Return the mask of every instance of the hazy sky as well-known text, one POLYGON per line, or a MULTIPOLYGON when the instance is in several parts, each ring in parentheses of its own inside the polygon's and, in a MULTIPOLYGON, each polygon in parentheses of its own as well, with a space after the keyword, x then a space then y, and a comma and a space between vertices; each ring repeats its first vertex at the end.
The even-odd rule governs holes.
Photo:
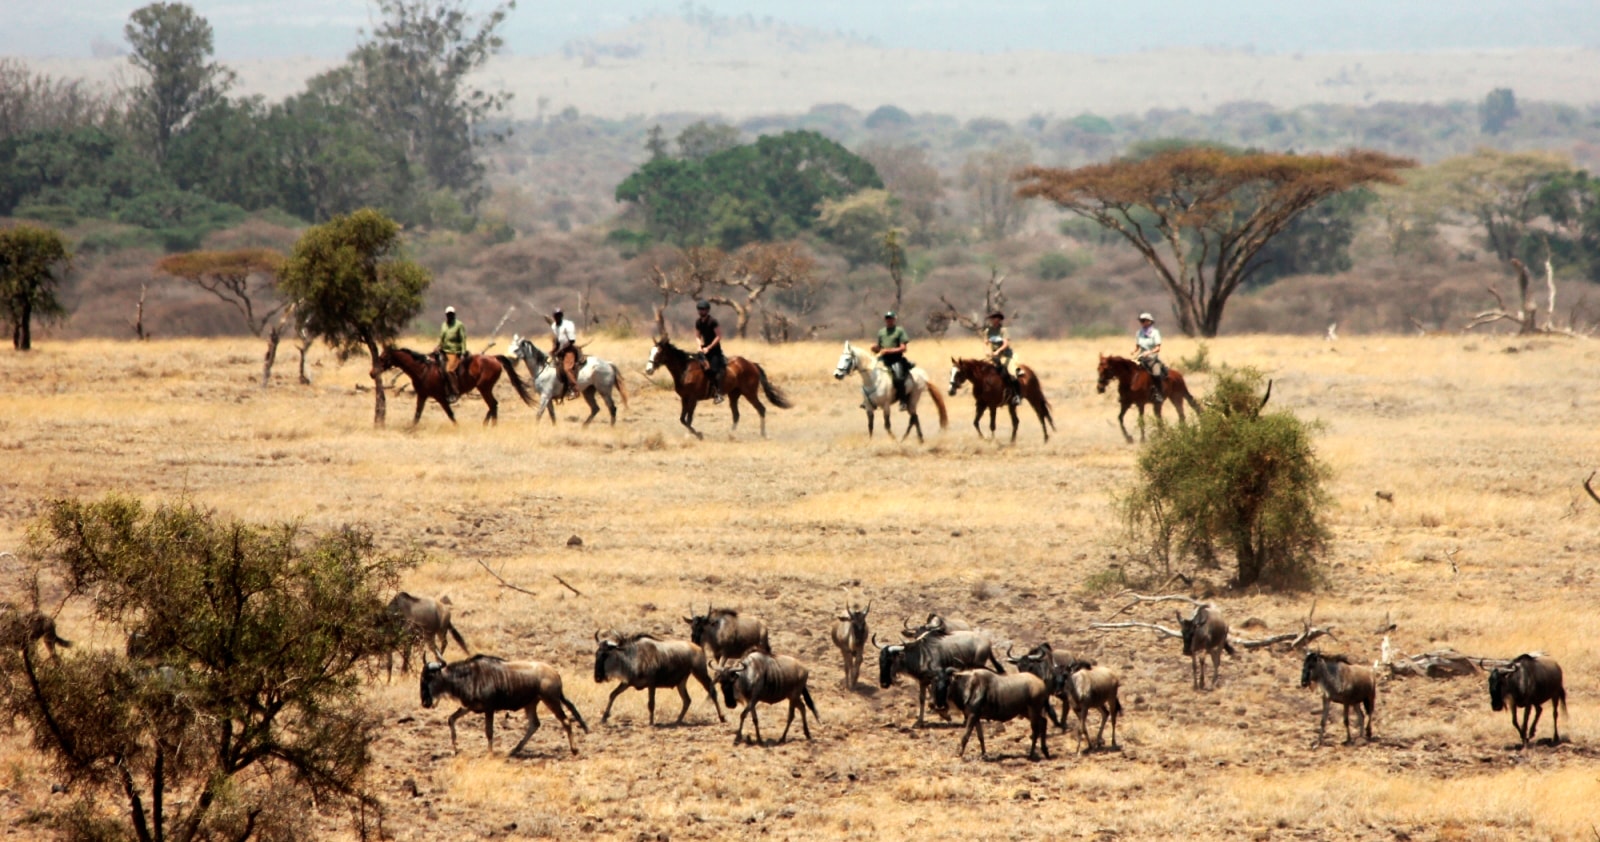
MULTIPOLYGON (((1033 49, 1107 53, 1180 46, 1252 47, 1263 52, 1334 51, 1400 51, 1506 47, 1600 47, 1600 0, 1052 0, 905 0, 899 3, 870 0, 721 0, 696 5, 715 14, 766 18, 867 37, 885 46, 970 51, 1033 49)), ((369 22, 368 0, 197 0, 191 4, 215 27, 218 55, 224 59, 308 55, 340 56, 357 41, 357 30, 369 22)), ((127 15, 144 3, 115 0, 0 0, 0 55, 87 56, 93 44, 119 45, 127 15)), ((685 4, 647 0, 521 0, 503 29, 511 52, 533 54, 554 50, 566 41, 613 29, 650 13, 681 14, 685 4)), ((465 0, 472 9, 489 9, 491 0, 465 0)))

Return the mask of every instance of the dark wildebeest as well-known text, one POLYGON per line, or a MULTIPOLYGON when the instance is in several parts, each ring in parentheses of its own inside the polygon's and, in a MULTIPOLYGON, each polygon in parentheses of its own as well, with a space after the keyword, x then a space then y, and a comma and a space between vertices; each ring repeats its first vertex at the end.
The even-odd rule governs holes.
POLYGON ((1192 675, 1195 689, 1205 690, 1204 656, 1209 655, 1213 663, 1212 680, 1212 690, 1216 687, 1220 671, 1220 662, 1223 651, 1236 658, 1237 653, 1228 640, 1229 628, 1219 609, 1209 604, 1203 604, 1196 607, 1194 614, 1188 620, 1176 613, 1181 630, 1184 655, 1191 657, 1192 675))
POLYGON ((1352 664, 1346 655, 1326 655, 1312 650, 1304 659, 1300 687, 1306 688, 1316 681, 1323 697, 1323 710, 1315 746, 1320 746, 1323 741, 1331 704, 1337 702, 1343 706, 1347 746, 1353 742, 1350 726, 1350 710, 1355 707, 1357 714, 1357 733, 1362 733, 1371 743, 1376 694, 1375 674, 1370 666, 1352 664))
POLYGON ((959 670, 954 667, 944 667, 936 676, 933 686, 936 706, 947 707, 952 700, 965 714, 965 728, 958 750, 958 757, 963 755, 972 734, 976 731, 979 739, 981 756, 987 758, 986 745, 980 721, 1006 722, 1019 717, 1027 717, 1031 730, 1029 759, 1037 759, 1040 749, 1046 759, 1050 756, 1046 739, 1048 730, 1045 711, 1048 707, 1049 691, 1045 682, 1031 673, 1000 675, 983 668, 959 670))
POLYGON ((485 728, 489 749, 493 751, 495 713, 499 711, 523 710, 528 720, 527 730, 509 754, 516 755, 540 726, 537 706, 542 702, 561 723, 566 732, 572 754, 579 753, 567 715, 568 711, 587 734, 589 729, 573 703, 564 696, 560 673, 549 664, 533 661, 506 661, 497 657, 480 654, 448 665, 436 662, 425 664, 421 679, 421 700, 424 707, 431 709, 439 697, 452 696, 463 706, 449 717, 452 749, 456 749, 456 721, 470 712, 485 714, 485 728))
MULTIPOLYGON (((987 634, 969 631, 941 632, 925 632, 905 644, 882 645, 872 642, 879 648, 880 684, 882 688, 890 688, 895 674, 906 674, 915 679, 919 686, 918 726, 925 725, 926 696, 930 685, 945 667, 968 669, 992 665, 997 673, 1004 673, 1004 668, 992 652, 992 641, 987 634)), ((936 705, 935 710, 948 720, 948 712, 942 705, 936 705)))
POLYGON ((705 615, 695 615, 691 607, 691 616, 683 618, 691 627, 691 642, 704 648, 709 659, 714 662, 737 659, 755 649, 771 654, 768 632, 763 622, 758 618, 740 615, 735 609, 715 609, 709 605, 705 615))
POLYGON ((1080 661, 1069 654, 1055 651, 1049 642, 1044 642, 1036 646, 1023 656, 1014 658, 1007 656, 1006 661, 1016 666, 1019 671, 1026 672, 1037 676, 1043 680, 1061 702, 1061 711, 1058 718, 1053 708, 1047 706, 1046 715, 1063 731, 1067 728, 1066 722, 1071 712, 1071 703, 1065 690, 1056 686, 1056 676, 1058 670, 1067 668, 1080 661))
POLYGON ((1056 693, 1061 696, 1078 718, 1078 748, 1081 752, 1096 747, 1104 748, 1104 735, 1107 719, 1111 724, 1113 749, 1117 746, 1116 729, 1121 710, 1119 695, 1120 679, 1116 672, 1108 667, 1095 665, 1087 661, 1078 660, 1056 669, 1053 682, 1056 693), (1098 710, 1103 716, 1095 739, 1091 742, 1087 733, 1087 715, 1090 710, 1098 710))
POLYGON ((903 619, 902 636, 908 639, 912 639, 929 632, 940 634, 956 631, 975 631, 974 627, 969 623, 963 620, 945 617, 937 613, 930 613, 924 623, 916 627, 910 627, 907 620, 903 619))
POLYGON ((1554 659, 1535 653, 1520 655, 1511 661, 1507 668, 1497 668, 1490 671, 1488 679, 1492 709, 1497 712, 1510 706, 1512 721, 1518 732, 1524 748, 1533 740, 1545 701, 1552 704, 1554 735, 1551 745, 1560 745, 1559 713, 1567 705, 1561 667, 1554 659), (1521 724, 1517 715, 1519 707, 1523 712, 1521 724), (1533 717, 1531 725, 1528 718, 1531 712, 1533 717))
POLYGON ((753 721, 755 733, 754 744, 761 744, 758 716, 755 709, 757 703, 775 704, 784 701, 789 701, 788 720, 778 743, 785 742, 797 709, 801 714, 803 732, 807 740, 811 740, 805 708, 821 720, 807 687, 808 671, 798 660, 786 655, 774 656, 756 650, 745 655, 735 666, 717 671, 717 681, 723 690, 725 704, 730 710, 743 702, 744 707, 734 741, 736 745, 741 741, 744 722, 747 715, 753 721))
POLYGON ((849 689, 854 689, 859 679, 860 668, 864 659, 864 648, 868 640, 869 634, 867 619, 871 604, 870 600, 865 608, 856 609, 847 601, 843 610, 837 617, 838 622, 832 628, 832 639, 835 646, 840 650, 844 664, 844 686, 849 689))
POLYGON ((649 634, 621 635, 610 631, 603 639, 597 630, 595 637, 597 645, 594 677, 597 684, 617 678, 620 682, 610 695, 601 722, 606 723, 616 698, 630 688, 646 690, 650 725, 654 724, 655 692, 657 688, 677 688, 682 700, 682 707, 676 722, 681 725, 691 704, 687 683, 691 677, 698 681, 708 692, 720 721, 725 721, 712 683, 703 649, 689 641, 658 638, 649 634))
MULTIPOLYGON (((432 659, 442 659, 449 639, 453 637, 465 654, 471 651, 452 622, 452 602, 446 594, 435 598, 415 596, 403 591, 393 597, 387 607, 388 614, 405 625, 405 634, 402 653, 402 673, 408 672, 413 645, 420 640, 427 655, 425 662, 432 659)), ((387 678, 392 681, 393 661, 392 652, 387 659, 387 678)))

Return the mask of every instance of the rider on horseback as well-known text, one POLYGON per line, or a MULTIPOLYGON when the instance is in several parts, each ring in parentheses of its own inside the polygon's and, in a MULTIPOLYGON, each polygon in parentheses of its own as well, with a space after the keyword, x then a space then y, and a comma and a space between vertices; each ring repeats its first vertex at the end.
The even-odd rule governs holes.
POLYGON ((875 343, 871 349, 889 370, 894 386, 896 399, 904 410, 908 411, 906 383, 912 365, 904 358, 910 338, 904 329, 896 325, 896 315, 894 311, 887 311, 884 316, 885 326, 878 332, 875 343))
POLYGON ((1151 399, 1158 404, 1164 400, 1164 385, 1167 369, 1159 357, 1162 341, 1160 332, 1154 325, 1153 316, 1147 312, 1139 313, 1138 319, 1141 327, 1136 334, 1136 358, 1149 375, 1151 382, 1151 399))
POLYGON ((726 363, 721 341, 720 325, 710 314, 710 302, 701 299, 696 306, 698 316, 695 326, 700 342, 700 353, 704 355, 706 366, 706 374, 714 403, 719 404, 723 402, 722 381, 726 363))
POLYGON ((455 402, 459 396, 458 377, 457 371, 466 352, 466 337, 464 323, 458 320, 454 306, 447 306, 437 351, 444 356, 444 383, 448 401, 455 402))
POLYGON ((581 352, 576 343, 576 328, 573 322, 565 319, 562 308, 556 307, 551 315, 551 327, 553 335, 551 355, 556 364, 558 378, 563 388, 560 395, 561 399, 577 394, 577 371, 582 362, 581 352))
POLYGON ((984 336, 990 347, 990 357, 1004 380, 1007 399, 1012 406, 1019 405, 1022 399, 1020 383, 1015 373, 1014 351, 1009 340, 1007 329, 1003 326, 1004 316, 1002 312, 997 311, 989 314, 989 323, 984 336))

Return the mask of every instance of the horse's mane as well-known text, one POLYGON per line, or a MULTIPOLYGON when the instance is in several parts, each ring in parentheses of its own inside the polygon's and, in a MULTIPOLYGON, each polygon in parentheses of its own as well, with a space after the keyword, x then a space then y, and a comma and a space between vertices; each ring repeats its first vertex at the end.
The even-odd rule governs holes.
POLYGON ((414 362, 423 362, 428 359, 427 355, 418 352, 408 348, 402 347, 395 347, 394 350, 398 353, 403 353, 411 357, 414 362))
POLYGON ((1313 653, 1324 661, 1348 664, 1352 663, 1348 654, 1343 654, 1313 653))

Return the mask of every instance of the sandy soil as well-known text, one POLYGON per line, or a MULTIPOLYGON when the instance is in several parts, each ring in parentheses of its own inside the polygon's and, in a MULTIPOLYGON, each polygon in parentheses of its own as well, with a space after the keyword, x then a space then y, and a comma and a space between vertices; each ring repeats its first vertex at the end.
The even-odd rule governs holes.
MULTIPOLYGON (((1408 654, 1447 646, 1494 657, 1542 648, 1565 664, 1571 705, 1560 746, 1517 751, 1505 714, 1491 714, 1482 679, 1385 681, 1372 745, 1310 747, 1321 705, 1298 686, 1298 653, 1260 652, 1224 660, 1221 690, 1194 692, 1177 644, 1145 633, 1090 634, 1084 628, 1122 605, 1097 582, 1124 560, 1109 495, 1129 481, 1136 452, 1115 429, 1113 398, 1093 393, 1094 355, 1123 343, 1032 343, 1021 350, 1043 374, 1060 426, 1047 445, 1029 413, 1014 447, 979 439, 969 427, 970 397, 951 398, 951 427, 921 445, 866 438, 856 385, 831 379, 838 346, 738 344, 733 350, 761 360, 798 407, 769 411, 770 440, 759 440, 752 415, 731 438, 725 407, 702 408, 703 442, 676 427, 676 399, 640 375, 647 341, 600 340, 590 350, 623 363, 632 400, 616 427, 579 428, 570 404, 553 430, 501 389, 503 423, 485 430, 471 401, 455 428, 433 407, 409 430, 409 395, 391 401, 389 429, 373 430, 364 367, 317 351, 316 386, 258 389, 259 346, 240 340, 48 344, 0 364, 7 411, 0 415, 0 549, 18 548, 42 498, 123 491, 161 500, 180 495, 253 519, 300 517, 314 527, 363 522, 390 544, 421 543, 431 559, 405 583, 412 592, 452 594, 460 627, 474 650, 556 663, 590 728, 575 759, 549 719, 521 757, 507 758, 521 715, 504 722, 490 755, 477 718, 462 721, 460 753, 451 752, 444 720, 454 708, 420 709, 414 674, 369 691, 388 722, 373 775, 395 838, 930 838, 1589 839, 1600 787, 1594 700, 1600 689, 1596 571, 1600 511, 1578 487, 1600 451, 1595 395, 1570 380, 1600 360, 1594 344, 1476 337, 1362 338, 1332 344, 1296 338, 1239 336, 1210 343, 1213 359, 1265 368, 1276 380, 1272 403, 1325 423, 1319 449, 1335 470, 1334 548, 1315 617, 1339 628, 1330 649, 1373 660, 1388 617, 1393 647, 1408 654), (1075 756, 1069 735, 1052 735, 1053 761, 1028 762, 1024 727, 991 731, 990 759, 957 758, 954 728, 913 729, 914 688, 846 688, 825 630, 846 589, 875 600, 871 621, 880 634, 929 609, 965 617, 1020 648, 1045 638, 1116 668, 1123 678, 1121 750, 1075 756), (762 615, 776 648, 808 662, 821 719, 812 741, 736 749, 696 687, 686 727, 646 727, 643 695, 624 694, 607 726, 598 724, 608 687, 592 682, 593 631, 612 627, 684 634, 687 607, 709 601, 762 615), (503 589, 476 562, 485 562, 538 597, 503 589)), ((17 819, 52 803, 51 776, 19 735, 0 733, 0 839, 30 839, 40 830, 17 819)), ((1297 629, 1312 596, 1221 591, 1221 571, 1197 571, 1228 617, 1263 621, 1250 635, 1297 629)), ((112 645, 110 632, 68 608, 61 633, 88 646, 112 645)), ((944 380, 942 361, 973 346, 916 342, 913 355, 944 380)), ((1194 352, 1194 342, 1173 340, 1172 360, 1194 352)), ((346 833, 336 814, 323 825, 329 837, 346 833)), ((769 740, 782 724, 762 709, 769 740)))

